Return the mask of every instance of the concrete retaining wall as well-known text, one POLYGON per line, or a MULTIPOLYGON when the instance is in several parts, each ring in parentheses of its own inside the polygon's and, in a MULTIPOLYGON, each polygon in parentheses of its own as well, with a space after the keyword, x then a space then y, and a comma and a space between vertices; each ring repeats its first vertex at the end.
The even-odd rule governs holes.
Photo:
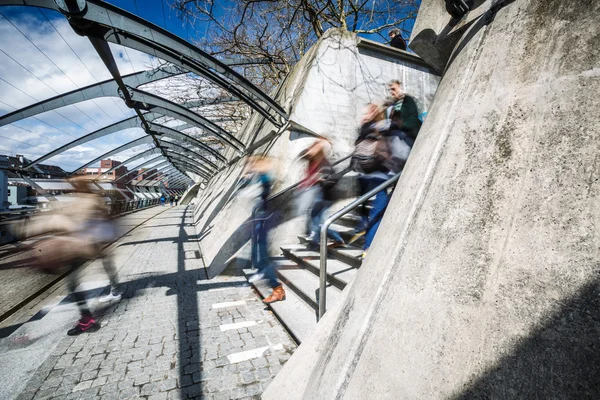
MULTIPOLYGON (((357 133, 359 114, 368 102, 382 100, 387 94, 387 82, 392 79, 405 79, 407 92, 415 95, 423 112, 427 111, 436 89, 439 78, 428 69, 419 58, 412 54, 360 39, 351 33, 331 30, 305 55, 279 89, 276 98, 287 110, 291 120, 303 129, 292 128, 281 132, 258 115, 252 116, 239 135, 247 145, 255 149, 253 154, 266 154, 276 161, 275 175, 276 183, 274 192, 301 180, 305 166, 293 159, 314 140, 313 132, 326 137, 333 142, 333 161, 351 153, 357 133)), ((250 215, 254 202, 250 199, 232 195, 246 158, 237 161, 217 176, 199 195, 195 209, 196 225, 204 260, 212 276, 218 275, 229 262, 249 262, 250 215)), ((303 218, 294 218, 293 203, 289 196, 274 206, 272 241, 273 254, 279 254, 279 245, 295 243, 304 226, 303 218)), ((354 196, 353 184, 349 179, 340 185, 345 198, 354 196)))
MULTIPOLYGON (((600 1, 519 0, 482 3, 486 12, 463 29, 444 60, 445 73, 409 161, 369 253, 344 302, 326 314, 313 337, 303 343, 263 395, 263 399, 429 399, 600 398, 600 345, 600 112, 600 1)), ((452 27, 437 26, 440 20, 449 21, 438 0, 423 0, 424 13, 417 18, 415 37, 427 29, 439 33, 452 27)))

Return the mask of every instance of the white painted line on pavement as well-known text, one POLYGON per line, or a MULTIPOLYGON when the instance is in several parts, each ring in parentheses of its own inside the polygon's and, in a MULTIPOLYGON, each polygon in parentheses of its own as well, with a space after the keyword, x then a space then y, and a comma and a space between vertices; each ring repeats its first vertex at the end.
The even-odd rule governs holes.
POLYGON ((265 351, 269 349, 269 346, 259 348, 231 354, 227 356, 230 363, 233 364, 245 361, 256 358, 262 356, 265 351))
POLYGON ((228 324, 220 325, 220 329, 222 332, 225 331, 235 329, 239 329, 253 326, 257 325, 257 321, 243 321, 243 322, 228 324))
POLYGON ((246 302, 243 300, 239 301, 227 302, 220 303, 216 303, 212 305, 212 308, 215 309, 228 307, 232 307, 246 305, 246 302))

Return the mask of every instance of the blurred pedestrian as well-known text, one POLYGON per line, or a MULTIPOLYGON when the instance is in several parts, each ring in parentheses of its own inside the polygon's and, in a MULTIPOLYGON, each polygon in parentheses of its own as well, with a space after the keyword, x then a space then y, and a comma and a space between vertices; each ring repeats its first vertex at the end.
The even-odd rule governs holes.
POLYGON ((175 204, 177 207, 180 198, 179 195, 176 195, 175 198, 175 204))
POLYGON ((395 28, 390 30, 388 34, 390 38, 390 46, 398 49, 406 51, 407 47, 406 43, 403 38, 402 38, 400 29, 395 28))
MULTIPOLYGON (((339 178, 335 173, 327 157, 327 153, 331 150, 331 143, 324 139, 318 138, 301 154, 301 158, 308 162, 305 178, 302 181, 300 187, 313 192, 313 202, 310 208, 309 219, 309 235, 307 239, 310 246, 318 246, 320 239, 320 229, 325 215, 330 207, 334 202, 333 189, 339 178)), ((334 248, 339 247, 345 247, 346 244, 339 233, 329 227, 326 234, 334 240, 330 247, 334 248)))
POLYGON ((162 196, 161 194, 160 200, 161 206, 163 206, 164 208, 166 201, 166 199, 164 193, 162 196))
MULTIPOLYGON (((361 121, 361 125, 358 137, 355 143, 355 148, 352 161, 355 169, 361 174, 358 179, 360 195, 364 195, 401 171, 410 151, 410 147, 396 136, 389 133, 390 121, 385 118, 385 111, 383 107, 375 104, 369 104, 361 121)), ((351 241, 355 241, 357 237, 366 234, 362 257, 364 259, 375 235, 389 201, 389 195, 385 189, 376 194, 371 203, 371 208, 368 214, 363 213, 363 225, 351 241)))
MULTIPOLYGON (((66 264, 69 270, 68 281, 68 287, 76 302, 80 312, 80 318, 74 328, 70 329, 67 333, 71 336, 98 330, 100 326, 93 317, 89 307, 84 293, 77 291, 79 283, 78 270, 86 261, 101 256, 102 245, 114 234, 111 228, 104 225, 107 220, 106 210, 100 197, 92 193, 85 178, 77 178, 68 181, 75 189, 72 202, 65 206, 56 210, 53 215, 32 221, 27 227, 27 237, 36 236, 46 232, 54 235, 40 240, 40 245, 35 245, 37 258, 36 264, 47 269, 57 268, 66 264)), ((104 264, 112 283, 117 287, 116 271, 110 263, 104 264)))
POLYGON ((421 127, 422 123, 419 118, 419 110, 416 100, 411 96, 405 93, 402 84, 399 80, 391 80, 388 85, 389 91, 391 96, 391 100, 389 106, 386 111, 387 117, 391 123, 389 129, 402 140, 406 142, 412 148, 421 127))
POLYGON ((173 195, 171 194, 169 197, 170 206, 174 206, 173 205, 175 199, 173 195))
POLYGON ((250 283, 265 279, 267 280, 272 289, 272 293, 262 301, 267 304, 285 300, 285 292, 281 284, 277 278, 274 266, 270 259, 268 252, 268 229, 267 224, 269 216, 267 201, 271 191, 272 181, 270 174, 272 167, 272 161, 265 157, 258 157, 254 156, 249 158, 248 162, 243 172, 241 188, 250 185, 258 185, 260 189, 259 199, 253 217, 254 224, 251 245, 251 260, 254 267, 258 271, 248 279, 250 283))

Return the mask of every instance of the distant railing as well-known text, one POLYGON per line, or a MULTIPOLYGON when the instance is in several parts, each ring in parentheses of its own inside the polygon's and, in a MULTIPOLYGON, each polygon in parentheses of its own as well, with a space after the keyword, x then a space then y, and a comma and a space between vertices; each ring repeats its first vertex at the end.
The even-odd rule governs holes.
POLYGON ((135 199, 133 200, 123 200, 114 202, 110 204, 109 215, 114 217, 124 213, 148 207, 159 204, 160 200, 158 199, 135 199))
MULTIPOLYGON (((50 209, 26 209, 22 210, 15 210, 0 212, 0 245, 20 240, 14 236, 13 231, 23 232, 30 218, 34 215, 45 215, 50 209)), ((113 202, 107 205, 109 216, 113 218, 125 213, 157 205, 160 203, 159 199, 140 199, 136 200, 121 200, 113 202)))

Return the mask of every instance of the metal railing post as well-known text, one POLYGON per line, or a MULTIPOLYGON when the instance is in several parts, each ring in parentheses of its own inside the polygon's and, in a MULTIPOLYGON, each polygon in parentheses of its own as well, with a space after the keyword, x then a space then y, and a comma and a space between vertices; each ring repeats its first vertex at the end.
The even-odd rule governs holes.
POLYGON ((326 311, 326 295, 327 273, 327 231, 332 223, 355 208, 369 200, 372 197, 381 191, 386 189, 400 179, 401 172, 400 172, 352 202, 327 218, 321 227, 320 236, 320 269, 319 274, 320 278, 319 301, 319 319, 323 316, 326 311))

